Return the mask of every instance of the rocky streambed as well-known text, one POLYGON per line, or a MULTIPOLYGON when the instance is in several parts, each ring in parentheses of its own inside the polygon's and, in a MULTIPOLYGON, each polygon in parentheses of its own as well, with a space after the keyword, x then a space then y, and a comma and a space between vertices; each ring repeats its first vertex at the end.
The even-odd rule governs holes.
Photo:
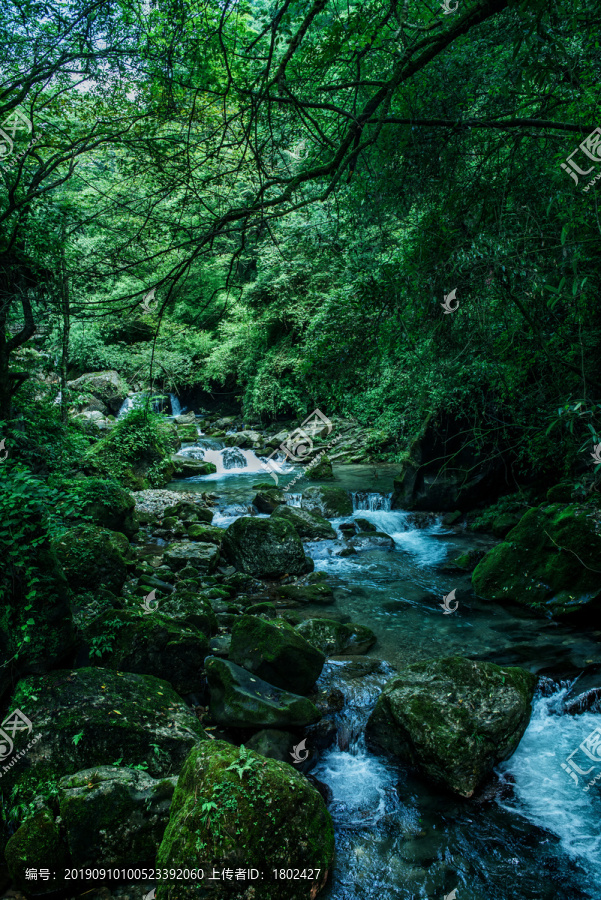
MULTIPOLYGON (((27 727, 14 732, 12 762, 1 778, 4 797, 12 796, 6 857, 13 885, 30 896, 53 892, 70 897, 84 892, 65 880, 63 869, 144 866, 149 877, 129 878, 130 891, 157 889, 157 897, 326 898, 460 898, 593 898, 601 872, 596 792, 584 793, 582 754, 570 779, 564 762, 596 728, 598 633, 564 615, 569 595, 554 605, 555 618, 472 591, 471 568, 484 563, 485 578, 500 589, 490 562, 507 543, 465 530, 461 518, 393 510, 391 471, 350 464, 334 467, 335 480, 283 490, 258 471, 253 450, 240 451, 219 468, 132 495, 91 498, 89 518, 58 537, 49 551, 73 595, 72 622, 58 594, 48 602, 46 639, 61 637, 52 669, 22 674, 6 712, 21 711, 41 736, 33 747, 27 727), (212 883, 151 878, 154 867, 222 872, 212 883), (26 872, 31 866, 54 875, 33 885, 26 872)), ((210 452, 226 452, 191 441, 188 456, 210 452)), ((563 519, 552 511, 541 524, 541 533, 563 519)), ((578 593, 582 604, 592 595, 589 580, 578 593)), ((290 466, 288 481, 300 473, 290 466)))

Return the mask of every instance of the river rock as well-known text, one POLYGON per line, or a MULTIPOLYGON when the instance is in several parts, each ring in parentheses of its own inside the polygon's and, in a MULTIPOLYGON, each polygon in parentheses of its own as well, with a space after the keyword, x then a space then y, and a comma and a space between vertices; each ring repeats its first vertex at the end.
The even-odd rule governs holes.
POLYGON ((264 757, 290 763, 293 746, 298 743, 298 738, 290 732, 273 729, 263 729, 255 734, 245 742, 247 749, 252 750, 264 757))
POLYGON ((210 525, 213 518, 213 511, 199 503, 183 500, 175 504, 165 508, 163 515, 166 517, 174 517, 180 520, 186 525, 197 524, 197 523, 210 525))
POLYGON ((340 488, 332 486, 312 486, 303 491, 301 504, 302 508, 311 512, 317 510, 319 514, 327 518, 333 518, 351 515, 353 511, 351 498, 348 493, 340 488))
POLYGON ((230 655, 231 661, 257 675, 262 679, 280 688, 299 694, 308 694, 320 675, 325 659, 324 654, 312 644, 307 641, 304 636, 283 620, 269 621, 250 615, 244 615, 233 625, 230 655))
POLYGON ((160 604, 160 613, 168 619, 185 627, 190 626, 198 629, 204 634, 208 636, 216 634, 218 629, 217 620, 209 599, 200 596, 193 591, 181 590, 178 585, 178 591, 160 604))
POLYGON ((124 534, 92 525, 79 525, 67 531, 54 541, 53 547, 70 587, 76 592, 93 591, 102 586, 115 593, 119 594, 128 574, 127 560, 130 553, 129 541, 124 534))
POLYGON ((305 697, 282 690, 268 683, 232 662, 210 656, 204 663, 210 692, 210 713, 213 720, 219 725, 244 728, 279 727, 283 728, 308 725, 317 722, 321 716, 314 704, 305 697))
POLYGON ((305 476, 310 480, 330 480, 334 478, 332 463, 328 456, 324 454, 325 455, 318 457, 314 463, 313 461, 306 467, 305 476))
POLYGON ((326 519, 319 515, 313 514, 302 508, 280 505, 272 513, 272 519, 280 519, 288 522, 294 526, 300 537, 312 540, 336 539, 337 535, 330 523, 326 519))
POLYGON ((204 543, 212 543, 220 547, 222 543, 225 532, 225 530, 221 528, 199 524, 191 524, 187 530, 187 534, 190 540, 197 541, 204 543))
POLYGON ((169 545, 165 551, 163 557, 164 561, 175 573, 189 564, 201 572, 209 574, 215 571, 220 557, 219 548, 211 543, 176 542, 169 545))
POLYGON ((286 495, 283 491, 270 487, 269 489, 263 488, 259 490, 253 499, 253 504, 259 512, 269 514, 282 504, 286 504, 286 495))
POLYGON ((6 844, 4 855, 10 875, 16 887, 25 892, 27 897, 50 892, 64 887, 63 870, 68 864, 68 851, 60 830, 60 824, 55 821, 55 817, 49 807, 43 806, 22 823, 6 844), (26 869, 48 869, 52 874, 48 880, 33 882, 26 878, 26 869))
POLYGON ((279 598, 290 601, 296 604, 313 604, 322 606, 334 604, 335 600, 332 588, 328 584, 320 583, 304 584, 278 585, 276 589, 279 598))
POLYGON ((91 394, 98 399, 115 415, 119 412, 121 406, 128 394, 128 385, 114 369, 104 371, 87 373, 78 378, 67 383, 70 390, 75 393, 86 393, 91 394))
POLYGON ((502 543, 491 549, 473 571, 472 582, 474 591, 482 598, 499 602, 512 601, 540 612, 563 618, 586 613, 595 615, 598 620, 601 610, 601 525, 591 508, 576 505, 546 504, 527 512, 502 543))
POLYGON ((8 791, 19 781, 23 800, 32 799, 39 787, 92 766, 110 765, 120 758, 126 767, 148 764, 148 774, 156 778, 177 774, 192 745, 206 737, 196 717, 168 683, 149 675, 139 675, 89 667, 72 670, 59 670, 45 676, 30 676, 19 681, 9 711, 19 709, 32 724, 32 732, 18 730, 14 738, 15 761, 2 777, 3 790, 8 791), (27 750, 28 745, 39 734, 40 738, 27 750), (152 744, 158 746, 156 751, 148 752, 152 744), (16 756, 23 749, 23 757, 16 756))
POLYGON ((254 517, 241 517, 231 524, 226 530, 223 542, 223 550, 228 560, 242 572, 260 578, 277 578, 286 574, 299 575, 312 571, 314 563, 305 556, 303 545, 297 532, 287 521, 275 519, 262 519, 254 517))
POLYGON ((184 456, 176 455, 171 458, 174 468, 174 477, 183 479, 207 475, 215 473, 217 469, 216 465, 207 461, 197 460, 184 456))
POLYGON ((362 518, 358 518, 354 521, 361 532, 370 532, 372 533, 377 531, 376 527, 373 523, 366 519, 362 518))
POLYGON ((296 631, 300 634, 311 644, 316 647, 326 656, 339 655, 360 655, 366 653, 376 642, 376 635, 369 627, 354 623, 342 624, 334 620, 323 618, 310 618, 296 626, 296 631))
MULTIPOLYGON (((232 882, 223 879, 212 882, 211 896, 218 900, 242 898, 261 900, 306 900, 316 897, 326 882, 334 858, 334 834, 332 821, 321 796, 300 773, 286 763, 264 757, 250 750, 235 747, 222 741, 202 743, 191 753, 181 772, 172 802, 169 822, 157 858, 157 866, 163 868, 202 868, 206 872, 231 868, 254 868, 265 873, 265 880, 232 882), (313 879, 272 881, 271 870, 288 868, 319 872, 313 879)), ((161 882, 157 886, 157 900, 195 900, 206 895, 204 883, 161 882)))
POLYGON ((366 733, 370 742, 408 763, 415 764, 427 778, 464 797, 470 797, 500 762, 509 758, 516 749, 529 721, 536 677, 522 668, 502 667, 486 662, 476 662, 460 657, 442 658, 411 664, 385 685, 368 722, 366 733))
POLYGON ((393 550, 395 547, 394 539, 386 533, 374 531, 357 534, 348 538, 348 544, 358 550, 369 550, 374 549, 393 550))
POLYGON ((97 659, 102 667, 119 671, 152 675, 169 682, 180 695, 202 691, 204 685, 203 662, 209 652, 208 639, 197 627, 178 621, 172 621, 163 613, 154 612, 150 613, 112 610, 96 618, 86 631, 92 648, 99 647, 97 659))

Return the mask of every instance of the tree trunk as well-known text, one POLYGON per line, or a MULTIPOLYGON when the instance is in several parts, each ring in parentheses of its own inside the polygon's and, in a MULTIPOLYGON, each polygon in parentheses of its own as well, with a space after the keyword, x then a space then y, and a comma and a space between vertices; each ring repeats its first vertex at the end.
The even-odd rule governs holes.
POLYGON ((62 340, 62 350, 60 372, 61 414, 61 419, 63 423, 67 423, 68 411, 68 398, 67 375, 69 355, 70 313, 70 305, 68 276, 66 271, 64 247, 63 244, 61 264, 61 306, 63 323, 62 340))

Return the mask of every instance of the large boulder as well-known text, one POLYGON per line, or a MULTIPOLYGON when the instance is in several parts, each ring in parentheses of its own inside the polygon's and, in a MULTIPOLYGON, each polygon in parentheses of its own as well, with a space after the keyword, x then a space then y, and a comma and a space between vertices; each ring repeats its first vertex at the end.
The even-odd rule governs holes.
POLYGON ((281 490, 275 488, 264 488, 258 491, 254 497, 252 502, 259 512, 270 514, 281 505, 286 503, 286 494, 281 490))
POLYGON ((139 675, 89 667, 72 670, 58 670, 47 676, 29 676, 19 682, 10 707, 12 713, 20 709, 32 726, 31 730, 17 730, 12 740, 14 752, 10 759, 5 759, 2 783, 5 796, 9 796, 12 786, 19 783, 21 800, 28 801, 42 788, 54 784, 61 778, 93 766, 111 765, 119 759, 127 767, 147 765, 150 776, 160 778, 177 774, 193 744, 206 737, 196 717, 167 682, 149 675, 139 675))
POLYGON ((68 382, 68 386, 71 391, 77 393, 90 394, 99 400, 116 416, 121 406, 128 393, 128 386, 115 369, 97 372, 87 373, 77 379, 68 382))
POLYGON ((163 559, 167 566, 176 572, 189 565, 203 573, 211 574, 216 568, 220 558, 219 548, 213 543, 176 542, 169 545, 165 551, 163 559))
MULTIPOLYGON (((155 780, 143 771, 113 766, 98 766, 61 779, 53 805, 57 806, 58 818, 48 806, 44 806, 33 816, 24 821, 6 845, 6 857, 10 874, 18 886, 28 893, 47 893, 49 887, 61 887, 63 867, 129 866, 133 863, 153 866, 169 817, 169 809, 178 776, 155 780), (32 885, 25 875, 25 870, 33 866, 61 872, 58 879, 32 885)), ((44 800, 36 797, 36 806, 44 800)))
POLYGON ((194 626, 171 620, 164 614, 112 610, 96 618, 87 630, 88 644, 102 667, 119 671, 152 675, 169 682, 180 695, 203 691, 203 662, 209 651, 208 638, 194 626))
POLYGON ((332 486, 312 486, 303 491, 301 503, 302 508, 311 512, 315 511, 322 516, 328 518, 334 518, 351 515, 353 511, 352 501, 348 492, 340 488, 332 486))
POLYGON ((312 561, 305 557, 304 549, 297 531, 287 521, 275 519, 262 519, 255 517, 241 517, 231 524, 226 530, 222 546, 224 553, 231 563, 242 572, 260 578, 277 578, 286 574, 299 575, 312 571, 313 567, 312 561))
POLYGON ((419 768, 428 779, 464 797, 470 797, 492 772, 495 765, 512 756, 529 722, 536 677, 523 669, 473 661, 458 656, 414 663, 407 667, 386 684, 369 719, 366 733, 370 743, 419 768))
POLYGON ((207 636, 211 636, 217 633, 218 625, 216 617, 209 600, 191 591, 180 590, 178 586, 178 590, 167 599, 162 601, 159 607, 161 615, 165 616, 169 621, 184 627, 192 627, 198 629, 207 636))
POLYGON ((216 465, 208 461, 197 460, 192 458, 181 455, 176 455, 172 457, 172 462, 174 466, 174 470, 173 474, 174 478, 180 478, 184 479, 212 474, 217 471, 216 465))
POLYGON ((138 533, 139 528, 135 515, 135 502, 131 494, 117 482, 112 480, 91 477, 65 480, 60 483, 60 487, 69 495, 74 497, 81 509, 81 515, 91 519, 92 523, 107 529, 125 534, 129 539, 138 533))
POLYGON ((278 585, 276 589, 278 596, 281 600, 289 601, 293 605, 303 604, 304 605, 309 604, 322 606, 327 605, 331 605, 335 603, 335 599, 333 591, 329 584, 322 583, 303 584, 278 585))
POLYGON ((85 591, 93 591, 102 586, 119 595, 127 576, 128 570, 127 561, 130 551, 129 541, 124 534, 92 525, 79 525, 67 531, 54 541, 53 547, 71 589, 77 593, 85 591))
POLYGON ((317 722, 321 716, 314 704, 305 697, 282 690, 253 675, 245 669, 231 662, 215 657, 210 657, 204 662, 210 693, 210 713, 213 720, 219 725, 244 728, 283 728, 303 726, 317 722))
MULTIPOLYGON (((264 880, 237 881, 217 880, 211 882, 211 896, 218 900, 222 898, 255 898, 259 900, 306 900, 316 897, 326 882, 334 854, 334 834, 332 821, 321 796, 303 776, 286 763, 266 758, 244 748, 238 748, 222 741, 204 742, 190 754, 180 775, 171 806, 170 819, 157 858, 157 866, 166 869, 192 868, 203 869, 205 873, 240 868, 266 873, 264 880), (273 880, 272 870, 293 869, 305 873, 306 878, 273 880)), ((156 900, 194 900, 206 897, 206 882, 159 881, 156 900)))
POLYGON ((301 538, 312 540, 336 539, 337 535, 330 523, 326 519, 319 515, 311 513, 302 508, 281 505, 276 508, 272 514, 272 519, 280 519, 288 522, 293 525, 301 538))
POLYGON ((327 656, 338 655, 362 655, 372 648, 376 641, 376 635, 369 627, 354 623, 343 624, 336 621, 324 618, 310 618, 296 626, 296 631, 300 634, 311 644, 327 656))
POLYGON ((299 694, 308 694, 321 672, 326 657, 284 620, 268 621, 256 616, 244 615, 234 623, 230 651, 230 660, 277 687, 299 694))
POLYGON ((575 505, 551 504, 529 510, 502 543, 491 549, 477 565, 472 576, 473 590, 482 598, 499 602, 512 601, 535 610, 558 617, 568 617, 592 612, 598 621, 601 611, 601 525, 592 508, 575 505))

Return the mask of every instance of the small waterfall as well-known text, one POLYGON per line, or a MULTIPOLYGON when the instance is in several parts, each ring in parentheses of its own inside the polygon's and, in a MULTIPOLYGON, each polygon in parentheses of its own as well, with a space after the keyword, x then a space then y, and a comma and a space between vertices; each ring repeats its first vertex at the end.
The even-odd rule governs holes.
POLYGON ((287 498, 286 505, 293 507, 301 507, 302 497, 302 493, 288 493, 287 498))
POLYGON ((265 471, 265 466, 252 450, 235 447, 225 447, 222 441, 206 438, 197 440, 195 444, 182 449, 179 455, 212 463, 216 466, 216 473, 212 477, 235 474, 269 475, 269 471, 265 471))
POLYGON ((359 492, 352 492, 353 512, 362 511, 391 511, 391 506, 392 492, 384 494, 382 493, 361 491, 359 492))
POLYGON ((140 408, 145 404, 148 394, 144 392, 139 393, 134 393, 125 398, 121 406, 117 415, 117 419, 121 419, 134 409, 140 408))
POLYGON ((177 396, 173 393, 169 393, 169 395, 171 406, 171 413, 173 417, 180 415, 182 412, 182 408, 179 400, 177 396))

